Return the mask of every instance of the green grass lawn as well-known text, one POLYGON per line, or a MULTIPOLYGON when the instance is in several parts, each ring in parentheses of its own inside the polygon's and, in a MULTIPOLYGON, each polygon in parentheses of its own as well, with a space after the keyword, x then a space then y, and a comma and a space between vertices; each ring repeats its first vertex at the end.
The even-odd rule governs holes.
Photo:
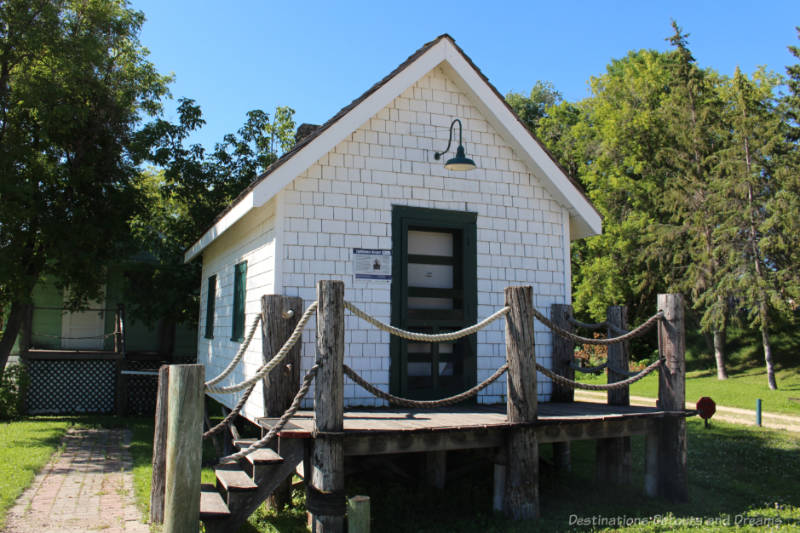
MULTIPOLYGON (((715 369, 687 371, 686 390, 686 399, 687 407, 693 406, 700 397, 709 396, 719 405, 755 410, 756 398, 762 399, 762 408, 764 412, 782 413, 800 416, 800 371, 795 368, 786 368, 776 373, 779 390, 770 390, 767 385, 766 373, 762 367, 733 368, 727 380, 717 380, 715 369)), ((645 378, 631 385, 630 390, 631 395, 657 398, 658 390, 658 373, 654 372, 645 378)), ((591 383, 605 383, 607 379, 605 375, 577 374, 579 381, 591 383)))
MULTIPOLYGON (((519 532, 528 531, 601 530, 605 528, 570 525, 570 520, 609 520, 619 517, 639 523, 622 530, 655 532, 677 530, 708 530, 708 521, 716 521, 717 530, 730 530, 739 522, 743 531, 762 531, 763 521, 781 519, 782 531, 800 531, 800 486, 795 478, 800 470, 800 439, 796 434, 715 422, 706 430, 699 419, 689 420, 689 504, 674 504, 642 495, 643 438, 633 438, 634 485, 627 487, 607 487, 594 481, 594 442, 573 442, 573 473, 556 473, 550 465, 550 446, 541 446, 542 463, 540 484, 542 519, 530 522, 514 523, 491 511, 491 461, 487 455, 476 452, 451 453, 448 460, 450 472, 446 489, 437 490, 417 481, 425 457, 412 454, 398 458, 391 469, 379 460, 350 466, 360 471, 347 478, 348 495, 365 494, 371 496, 373 532, 519 532), (410 474, 410 479, 398 479, 398 468, 410 474)), ((118 427, 122 425, 131 429, 136 501, 145 514, 149 503, 153 419, 131 418, 42 417, 0 425, 2 516, 58 446, 61 437, 70 425, 118 427)), ((278 512, 260 509, 241 530, 247 532, 293 533, 305 531, 305 514, 301 489, 294 496, 294 507, 278 512)), ((213 482, 213 471, 204 468, 203 481, 213 482)))
POLYGON ((0 422, 0 531, 4 527, 7 513, 24 489, 30 485, 35 475, 47 462, 60 445, 62 436, 73 423, 68 419, 43 417, 11 422, 0 422))

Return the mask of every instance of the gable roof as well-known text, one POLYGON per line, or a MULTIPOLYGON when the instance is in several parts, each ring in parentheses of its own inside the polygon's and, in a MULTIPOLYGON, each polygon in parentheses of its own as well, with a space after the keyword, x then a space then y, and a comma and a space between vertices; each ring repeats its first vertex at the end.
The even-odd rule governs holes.
POLYGON ((398 96, 436 67, 443 67, 447 75, 467 94, 486 119, 511 146, 523 162, 531 169, 539 169, 544 188, 570 212, 571 239, 600 234, 602 226, 602 218, 585 194, 579 184, 568 175, 555 159, 522 122, 497 90, 449 35, 443 34, 419 49, 389 74, 340 111, 324 124, 303 139, 268 168, 244 190, 215 220, 210 227, 185 253, 186 263, 195 258, 213 241, 254 208, 265 204, 287 185, 398 96))

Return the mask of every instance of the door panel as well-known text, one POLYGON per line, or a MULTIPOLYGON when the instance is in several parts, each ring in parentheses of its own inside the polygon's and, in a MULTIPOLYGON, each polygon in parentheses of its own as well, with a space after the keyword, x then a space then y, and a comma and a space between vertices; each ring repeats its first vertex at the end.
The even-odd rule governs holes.
MULTIPOLYGON (((395 206, 393 210, 393 250, 392 323, 401 328, 420 332, 439 333, 460 329, 475 322, 477 297, 475 230, 476 214, 472 213, 395 206)), ((442 397, 458 393, 474 385, 476 378, 475 341, 474 335, 454 342, 442 343, 422 343, 392 339, 391 389, 396 393, 414 398, 427 399, 442 397)))

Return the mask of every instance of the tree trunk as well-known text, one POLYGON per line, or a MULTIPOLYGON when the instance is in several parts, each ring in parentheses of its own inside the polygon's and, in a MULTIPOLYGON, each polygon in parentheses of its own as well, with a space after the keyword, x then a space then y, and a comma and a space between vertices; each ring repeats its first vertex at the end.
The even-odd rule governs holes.
POLYGON ((726 328, 724 327, 719 331, 713 333, 714 354, 717 372, 717 378, 720 380, 726 380, 728 377, 725 365, 726 328))
POLYGON ((11 307, 2 337, 0 340, 0 377, 2 377, 13 346, 22 326, 26 310, 26 306, 22 303, 18 301, 13 301, 11 307))
POLYGON ((761 323, 762 343, 763 347, 769 387, 772 390, 777 390, 777 386, 770 341, 768 331, 769 320, 766 305, 763 300, 760 305, 761 323))

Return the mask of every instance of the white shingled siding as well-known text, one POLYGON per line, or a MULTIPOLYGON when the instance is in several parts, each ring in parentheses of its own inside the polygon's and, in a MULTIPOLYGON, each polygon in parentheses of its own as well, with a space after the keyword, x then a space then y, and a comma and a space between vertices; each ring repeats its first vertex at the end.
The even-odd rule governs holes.
MULTIPOLYGON (((198 363, 206 365, 206 380, 220 374, 239 349, 241 343, 231 340, 233 299, 234 269, 236 264, 247 261, 245 315, 245 336, 260 312, 262 295, 275 293, 275 200, 260 208, 252 211, 210 245, 203 253, 203 271, 198 331, 198 363), (213 275, 217 276, 214 328, 214 339, 205 339, 207 289, 207 279, 213 275)), ((236 383, 253 375, 262 363, 261 332, 258 328, 242 362, 222 385, 236 383)), ((243 414, 249 418, 263 416, 263 396, 258 388, 248 401, 243 414)), ((236 404, 242 393, 215 396, 219 400, 230 407, 236 404)))
MULTIPOLYGON (((531 173, 462 91, 438 68, 429 73, 286 187, 280 196, 283 211, 282 294, 302 297, 307 304, 315 299, 315 283, 320 279, 342 279, 345 283, 345 298, 385 322, 391 321, 390 283, 355 279, 351 267, 352 248, 391 249, 392 204, 477 212, 477 236, 478 318, 482 319, 503 306, 503 291, 507 285, 533 284, 536 307, 547 314, 551 304, 569 302, 569 232, 567 211, 546 192, 539 178, 531 173), (476 161, 478 168, 470 172, 448 172, 432 153, 445 147, 451 120, 457 117, 463 120, 466 154, 476 161)), ((388 391, 389 384, 389 335, 347 314, 345 362, 371 382, 388 391)), ((478 382, 483 380, 505 361, 504 326, 502 319, 478 334, 478 382)), ((348 405, 382 405, 380 401, 345 379, 345 398, 348 405)), ((536 324, 537 360, 551 366, 551 335, 540 323, 536 324)), ((487 403, 505 402, 506 385, 503 378, 482 392, 479 401, 487 403)), ((313 321, 304 336, 303 373, 311 366, 315 356, 313 321)), ((539 375, 539 399, 548 400, 552 384, 539 375)))

